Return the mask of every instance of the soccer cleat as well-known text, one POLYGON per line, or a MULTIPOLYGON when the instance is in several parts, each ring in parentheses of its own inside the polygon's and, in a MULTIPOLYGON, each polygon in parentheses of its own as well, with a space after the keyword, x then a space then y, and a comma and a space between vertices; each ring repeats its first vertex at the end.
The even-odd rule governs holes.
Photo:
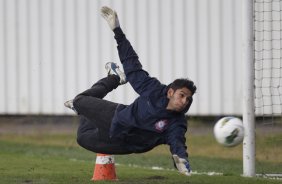
POLYGON ((112 62, 108 62, 107 64, 106 62, 105 69, 107 70, 107 74, 110 75, 115 75, 119 76, 120 80, 120 84, 125 84, 127 82, 125 74, 120 70, 118 65, 116 63, 112 62))
POLYGON ((77 112, 73 105, 73 100, 69 100, 65 102, 64 105, 66 107, 72 110, 77 114, 77 112))
POLYGON ((101 15, 107 22, 112 30, 116 29, 114 28, 120 27, 120 26, 117 14, 115 11, 110 8, 106 6, 103 6, 101 9, 101 15))

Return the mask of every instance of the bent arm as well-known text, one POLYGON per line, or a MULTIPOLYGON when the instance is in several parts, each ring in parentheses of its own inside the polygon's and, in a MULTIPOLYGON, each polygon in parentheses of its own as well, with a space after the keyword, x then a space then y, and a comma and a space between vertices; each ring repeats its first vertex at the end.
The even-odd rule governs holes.
POLYGON ((144 69, 143 71, 142 66, 137 55, 132 46, 121 29, 122 28, 118 27, 114 29, 115 37, 116 41, 118 45, 117 47, 120 60, 123 66, 124 71, 127 78, 127 79, 135 91, 140 95, 144 95, 148 94, 153 90, 161 86, 161 83, 155 78, 150 77, 148 73, 144 69))

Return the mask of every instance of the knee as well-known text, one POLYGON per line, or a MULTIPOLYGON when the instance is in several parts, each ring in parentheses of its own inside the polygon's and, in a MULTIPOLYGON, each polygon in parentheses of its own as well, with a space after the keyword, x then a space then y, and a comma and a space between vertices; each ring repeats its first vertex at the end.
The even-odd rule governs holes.
POLYGON ((76 138, 78 145, 80 145, 82 147, 86 147, 84 145, 83 136, 81 135, 77 135, 77 140, 76 138))
POLYGON ((90 131, 86 129, 89 127, 85 126, 85 122, 81 122, 81 123, 78 129, 77 134, 77 139, 76 137, 77 142, 80 146, 84 147, 89 144, 89 141, 90 143, 93 136, 88 132, 90 131))
POLYGON ((77 135, 77 140, 76 140, 78 144, 79 145, 84 148, 90 151, 95 152, 97 151, 97 146, 99 142, 99 141, 96 136, 97 135, 91 135, 87 133, 82 133, 77 135))
POLYGON ((91 146, 90 148, 89 142, 87 138, 87 137, 82 134, 83 135, 78 135, 77 137, 77 141, 78 145, 79 145, 84 148, 88 150, 92 151, 91 146))

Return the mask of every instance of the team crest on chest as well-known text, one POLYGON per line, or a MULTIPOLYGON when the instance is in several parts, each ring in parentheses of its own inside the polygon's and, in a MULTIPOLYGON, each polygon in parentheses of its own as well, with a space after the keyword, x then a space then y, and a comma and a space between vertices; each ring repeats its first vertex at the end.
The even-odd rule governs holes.
POLYGON ((161 120, 156 123, 155 124, 155 129, 161 132, 162 132, 167 125, 168 124, 168 120, 161 120))

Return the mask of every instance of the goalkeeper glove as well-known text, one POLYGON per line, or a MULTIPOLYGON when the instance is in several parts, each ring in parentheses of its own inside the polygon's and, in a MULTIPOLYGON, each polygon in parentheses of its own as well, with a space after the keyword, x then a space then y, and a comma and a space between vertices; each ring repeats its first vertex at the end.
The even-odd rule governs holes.
POLYGON ((190 165, 188 160, 181 158, 176 155, 171 156, 173 157, 174 162, 175 166, 178 170, 179 172, 188 176, 192 175, 191 174, 191 170, 190 165))
POLYGON ((112 30, 113 30, 118 27, 120 27, 120 26, 117 14, 115 11, 108 7, 104 6, 101 9, 101 13, 102 17, 106 20, 112 30))

